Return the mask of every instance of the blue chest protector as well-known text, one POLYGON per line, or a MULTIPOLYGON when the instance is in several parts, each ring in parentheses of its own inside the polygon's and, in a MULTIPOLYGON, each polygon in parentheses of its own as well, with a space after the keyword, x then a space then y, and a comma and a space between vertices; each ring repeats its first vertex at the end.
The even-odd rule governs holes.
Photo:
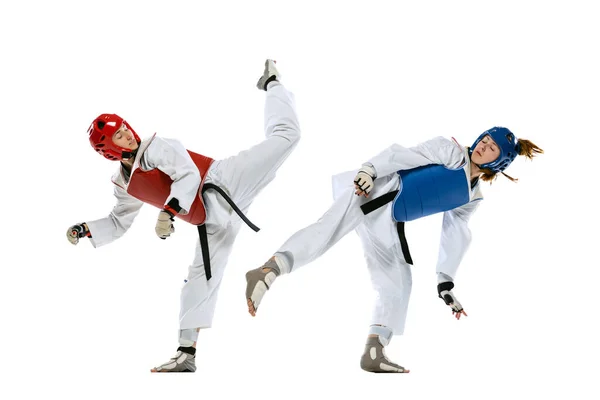
POLYGON ((447 211, 461 206, 468 203, 470 199, 470 185, 463 169, 451 170, 442 165, 432 164, 412 169, 397 171, 401 178, 401 187, 393 202, 392 211, 393 219, 397 222, 406 222, 437 213, 447 211))

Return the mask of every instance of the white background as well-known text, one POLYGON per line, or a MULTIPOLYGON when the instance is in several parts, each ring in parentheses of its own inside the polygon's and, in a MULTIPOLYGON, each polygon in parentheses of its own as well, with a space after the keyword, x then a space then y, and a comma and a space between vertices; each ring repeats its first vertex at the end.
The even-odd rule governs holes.
POLYGON ((0 289, 0 398, 104 399, 108 398, 301 399, 330 397, 348 399, 399 398, 403 399, 598 398, 598 307, 598 247, 597 174, 599 89, 598 18, 593 2, 461 1, 433 2, 271 1, 121 2, 105 1, 6 1, 0 7, 0 128, 3 172, 0 289), (355 168, 394 142, 408 147, 438 135, 453 136, 465 146, 493 125, 507 126, 519 137, 530 139, 547 152, 532 162, 519 157, 506 172, 520 179, 516 185, 503 178, 484 188, 486 199, 472 220, 473 243, 458 272, 455 291, 470 316, 457 322, 437 295, 435 273, 441 218, 439 214, 406 226, 414 260, 413 289, 405 335, 394 339, 387 351, 390 358, 413 371, 407 375, 371 375, 359 369, 373 297, 358 238, 353 232, 323 257, 295 273, 278 280, 254 319, 248 316, 244 299, 245 271, 260 265, 295 231, 319 218, 331 203, 331 174, 355 168), (194 252, 195 228, 179 223, 172 238, 162 242, 153 234, 157 210, 146 205, 130 231, 119 241, 97 250, 85 241, 75 248, 64 237, 70 224, 107 216, 114 203, 110 176, 116 166, 91 150, 86 131, 93 118, 104 112, 122 114, 143 138, 155 133, 181 140, 189 149, 221 159, 261 141, 264 94, 254 87, 266 58, 276 58, 285 85, 295 93, 304 136, 299 145, 250 210, 249 218, 263 229, 258 233, 242 227, 225 275, 213 328, 200 333, 196 374, 151 375, 148 371, 174 354, 177 344, 179 292, 194 252))

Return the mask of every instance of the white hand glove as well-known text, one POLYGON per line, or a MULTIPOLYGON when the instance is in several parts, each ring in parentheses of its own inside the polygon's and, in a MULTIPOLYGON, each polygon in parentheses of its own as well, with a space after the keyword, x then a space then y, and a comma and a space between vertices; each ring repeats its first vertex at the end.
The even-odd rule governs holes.
POLYGON ((159 214, 155 228, 155 231, 158 237, 162 239, 165 239, 170 236, 171 233, 174 233, 174 225, 173 227, 174 218, 173 214, 165 210, 161 210, 159 214))
POLYGON ((87 237, 91 237, 88 229, 86 223, 80 223, 82 224, 77 224, 70 227, 69 228, 66 234, 67 238, 73 245, 77 245, 79 241, 79 238, 87 237))
POLYGON ((374 179, 376 178, 376 174, 374 168, 369 165, 363 165, 361 169, 358 172, 354 180, 354 182, 356 189, 356 194, 360 196, 364 194, 367 198, 374 186, 374 179))
POLYGON ((439 297, 443 299, 446 304, 451 307, 452 311, 455 315, 457 319, 460 319, 461 314, 467 315, 462 306, 455 296, 452 291, 454 284, 453 282, 445 282, 438 284, 438 291, 439 297))

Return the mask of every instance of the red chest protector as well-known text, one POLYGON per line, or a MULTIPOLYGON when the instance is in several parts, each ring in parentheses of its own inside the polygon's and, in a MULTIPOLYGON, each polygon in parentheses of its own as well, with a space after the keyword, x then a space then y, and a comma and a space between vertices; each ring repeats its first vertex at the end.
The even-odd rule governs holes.
MULTIPOLYGON (((173 181, 169 176, 157 168, 145 171, 138 167, 134 171, 131 176, 127 188, 127 193, 132 196, 144 202, 152 205, 160 209, 163 209, 169 196, 171 185, 173 181)), ((201 181, 197 196, 192 204, 188 213, 184 215, 178 214, 175 216, 194 225, 199 225, 204 223, 206 219, 206 211, 201 192, 205 177, 210 166, 214 160, 208 157, 187 150, 200 173, 201 181)))
MULTIPOLYGON (((255 231, 260 230, 257 226, 250 222, 225 191, 213 183, 203 184, 210 166, 214 159, 187 150, 190 156, 200 173, 201 181, 197 195, 187 215, 176 214, 178 218, 197 226, 202 254, 205 273, 207 280, 211 279, 211 272, 208 239, 205 223, 206 217, 206 210, 202 197, 202 193, 209 188, 217 191, 248 226, 255 231)), ((146 171, 138 165, 133 171, 126 189, 128 194, 142 201, 163 210, 171 190, 172 180, 168 175, 156 168, 146 171)), ((152 138, 140 148, 140 162, 152 138)), ((113 183, 121 187, 117 179, 113 179, 113 183)))

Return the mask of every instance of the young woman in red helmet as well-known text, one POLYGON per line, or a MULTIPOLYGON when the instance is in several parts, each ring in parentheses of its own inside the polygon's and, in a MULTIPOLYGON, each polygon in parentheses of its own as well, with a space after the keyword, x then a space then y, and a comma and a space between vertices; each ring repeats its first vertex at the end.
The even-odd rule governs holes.
POLYGON ((457 320, 467 314, 452 292, 455 274, 471 240, 468 222, 482 199, 479 180, 491 181, 504 171, 518 154, 530 158, 543 151, 530 141, 516 138, 507 128, 495 127, 481 134, 470 148, 461 146, 454 140, 438 137, 411 148, 394 145, 370 160, 357 170, 334 176, 334 203, 318 221, 292 235, 264 265, 247 273, 246 297, 250 314, 254 316, 265 293, 280 274, 290 273, 318 258, 354 228, 361 240, 372 282, 377 295, 366 345, 361 361, 361 368, 370 372, 410 372, 403 367, 390 361, 383 352, 393 335, 403 334, 412 282, 410 266, 412 261, 404 231, 405 222, 440 212, 444 213, 437 273, 438 279, 438 294, 451 309, 457 320))
POLYGON ((94 247, 103 246, 121 237, 129 228, 145 202, 159 208, 155 230, 158 237, 164 240, 173 233, 176 218, 198 226, 199 238, 194 259, 181 294, 179 345, 176 355, 164 364, 152 369, 152 372, 195 372, 195 348, 199 330, 211 327, 219 287, 233 243, 243 221, 253 229, 258 230, 244 215, 257 194, 275 177, 276 172, 298 143, 301 134, 295 110, 294 97, 279 81, 279 75, 273 60, 266 60, 264 72, 257 84, 258 88, 266 91, 265 112, 265 128, 266 140, 251 148, 227 159, 217 160, 187 150, 179 141, 155 136, 143 141, 125 120, 114 114, 101 114, 89 128, 90 141, 95 150, 109 160, 119 161, 119 167, 112 179, 117 203, 108 217, 73 225, 66 231, 70 243, 77 244, 80 238, 88 237, 94 247), (233 215, 231 208, 238 214, 233 215))

